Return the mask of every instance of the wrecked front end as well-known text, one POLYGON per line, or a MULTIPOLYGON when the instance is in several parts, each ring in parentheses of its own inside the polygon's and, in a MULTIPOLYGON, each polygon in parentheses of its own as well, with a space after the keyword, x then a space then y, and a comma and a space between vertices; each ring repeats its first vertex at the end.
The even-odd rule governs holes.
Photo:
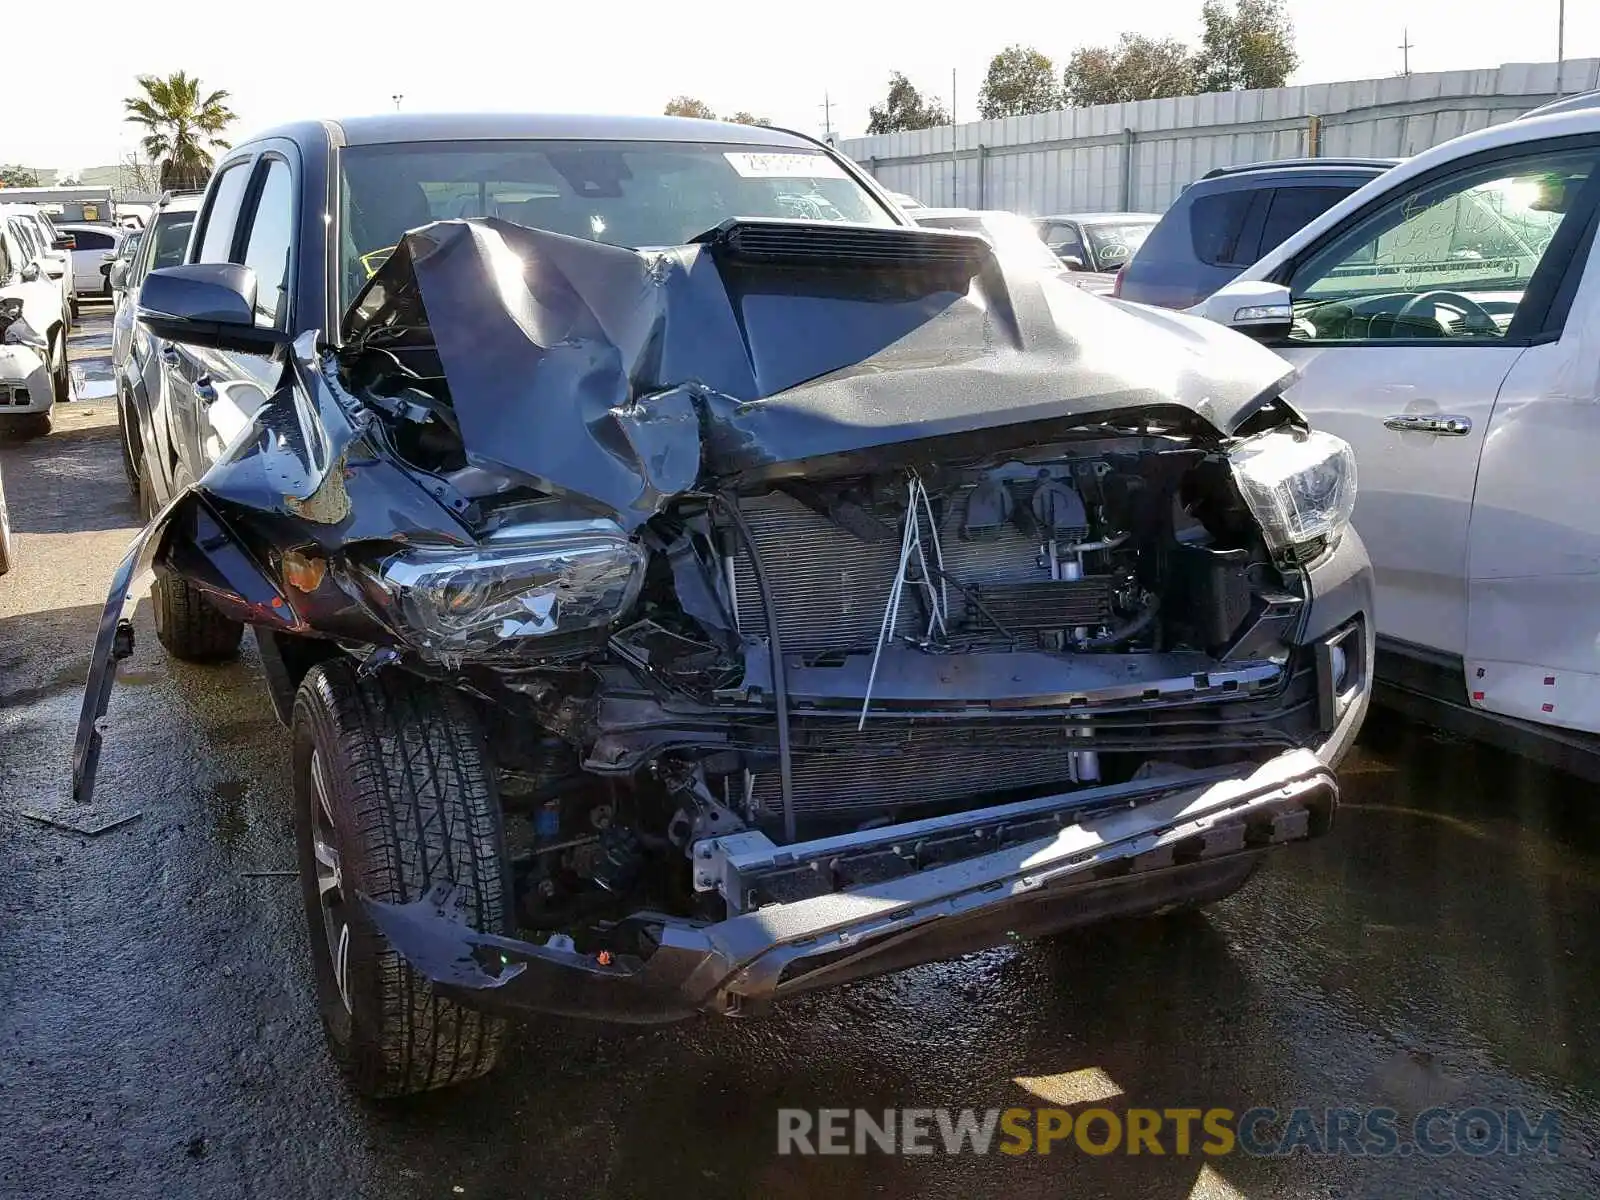
POLYGON ((22 312, 22 303, 18 298, 0 299, 0 415, 39 412, 50 408, 55 398, 48 359, 49 349, 47 340, 27 322, 22 312))
POLYGON ((91 788, 115 657, 132 648, 122 600, 144 568, 178 573, 227 615, 254 625, 280 715, 309 665, 330 655, 354 655, 364 671, 409 671, 473 698, 495 757, 519 936, 472 930, 446 878, 409 904, 368 903, 369 916, 413 967, 468 1004, 645 1020, 721 1011, 1034 932, 1224 893, 1268 847, 1326 830, 1337 799, 1331 770, 1361 723, 1371 671, 1370 572, 1348 520, 1356 481, 1344 444, 1307 430, 1280 400, 1284 364, 1243 340, 1077 294, 1054 278, 1006 275, 981 239, 929 232, 735 221, 686 248, 639 254, 490 221, 446 222, 410 234, 354 306, 337 352, 304 338, 287 357, 284 385, 214 469, 154 521, 118 575, 80 725, 75 785, 91 788))

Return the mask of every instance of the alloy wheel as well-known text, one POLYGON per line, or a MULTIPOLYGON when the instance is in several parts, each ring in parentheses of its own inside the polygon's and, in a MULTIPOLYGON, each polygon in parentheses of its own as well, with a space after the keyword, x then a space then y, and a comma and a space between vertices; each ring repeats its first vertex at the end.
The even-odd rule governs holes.
POLYGON ((348 915, 348 900, 331 804, 331 791, 320 749, 313 749, 310 762, 312 837, 317 889, 322 915, 327 951, 334 981, 346 1012, 352 1012, 349 976, 349 958, 351 931, 348 915))

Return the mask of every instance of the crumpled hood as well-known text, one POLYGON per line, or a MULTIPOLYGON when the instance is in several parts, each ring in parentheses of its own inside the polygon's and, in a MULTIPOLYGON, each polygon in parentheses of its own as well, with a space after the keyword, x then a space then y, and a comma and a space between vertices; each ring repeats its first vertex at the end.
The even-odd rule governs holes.
POLYGON ((526 475, 550 490, 585 498, 634 528, 678 492, 755 469, 1006 427, 1179 405, 1226 434, 1288 384, 1291 367, 1249 339, 1202 320, 1087 295, 1052 274, 998 261, 983 238, 944 231, 781 221, 729 222, 690 246, 638 252, 489 219, 442 221, 409 233, 352 307, 345 324, 346 357, 402 327, 429 327, 469 457, 526 475))

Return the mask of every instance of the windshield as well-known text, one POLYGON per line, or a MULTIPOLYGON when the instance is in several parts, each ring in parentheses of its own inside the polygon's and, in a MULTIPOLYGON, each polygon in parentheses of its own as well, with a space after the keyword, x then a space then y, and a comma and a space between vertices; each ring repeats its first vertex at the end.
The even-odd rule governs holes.
POLYGON ((1105 269, 1123 264, 1136 253, 1153 228, 1153 223, 1139 222, 1135 223, 1087 223, 1082 226, 1094 252, 1097 262, 1105 269))
POLYGON ((407 231, 440 219, 493 216, 566 235, 633 248, 681 245, 730 218, 792 218, 885 225, 897 224, 893 216, 834 159, 820 150, 714 143, 643 141, 521 141, 517 142, 411 143, 349 148, 341 160, 340 307, 346 307, 407 231))
POLYGON ((157 218, 151 235, 154 239, 153 251, 150 269, 179 265, 182 261, 195 217, 194 212, 165 213, 157 218))

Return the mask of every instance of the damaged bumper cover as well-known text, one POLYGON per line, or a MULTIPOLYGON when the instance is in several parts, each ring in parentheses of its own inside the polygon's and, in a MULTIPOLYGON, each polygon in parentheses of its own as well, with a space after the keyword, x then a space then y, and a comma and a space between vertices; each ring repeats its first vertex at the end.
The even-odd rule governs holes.
POLYGON ((993 945, 1018 928, 1035 935, 1097 917, 1184 900, 1268 847, 1321 834, 1329 828, 1338 798, 1333 771, 1310 750, 1294 750, 1253 769, 1182 774, 1104 787, 779 848, 757 833, 705 840, 694 847, 698 887, 721 891, 732 916, 710 925, 645 913, 630 918, 651 930, 658 948, 646 959, 580 953, 569 945, 543 945, 473 930, 463 919, 449 883, 406 906, 366 901, 366 912, 400 954, 443 993, 470 1007, 513 1014, 541 1012, 638 1023, 678 1020, 702 1011, 736 1015, 795 994, 993 945), (842 865, 859 883, 835 889, 842 865), (816 893, 756 906, 765 897, 816 893))

